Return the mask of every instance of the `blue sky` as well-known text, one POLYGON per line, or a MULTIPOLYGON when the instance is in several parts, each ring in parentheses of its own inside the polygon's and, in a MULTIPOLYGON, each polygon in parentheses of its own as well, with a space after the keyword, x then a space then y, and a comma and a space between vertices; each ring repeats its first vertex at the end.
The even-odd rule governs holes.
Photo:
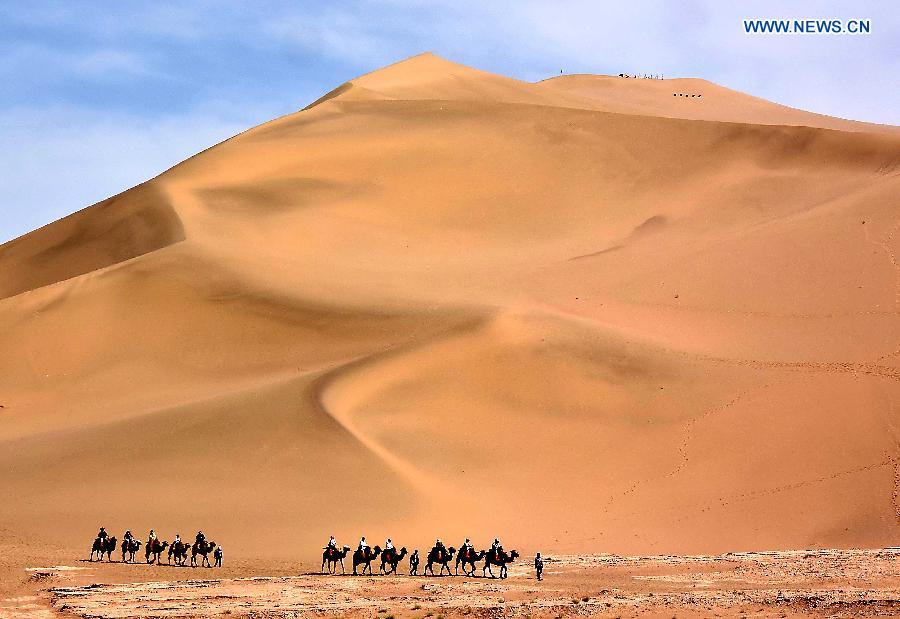
POLYGON ((732 2, 690 0, 682 2, 517 1, 409 0, 327 2, 247 1, 26 1, 11 0, 0 5, 0 242, 6 241, 150 178, 181 160, 244 129, 298 109, 347 79, 425 50, 459 62, 522 79, 537 80, 563 71, 570 73, 662 73, 669 77, 697 76, 785 104, 848 118, 900 125, 900 10, 894 2, 732 2), (744 18, 783 18, 870 19, 873 31, 868 35, 747 35, 742 28, 744 18))

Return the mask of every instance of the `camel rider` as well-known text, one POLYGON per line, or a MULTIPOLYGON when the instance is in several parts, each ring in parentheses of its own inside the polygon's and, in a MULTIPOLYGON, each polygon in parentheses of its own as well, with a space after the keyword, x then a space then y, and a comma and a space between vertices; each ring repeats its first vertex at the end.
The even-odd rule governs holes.
POLYGON ((385 551, 392 550, 396 549, 395 548, 392 542, 391 538, 387 538, 385 546, 385 551))
POLYGON ((491 551, 495 557, 499 557, 500 553, 502 550, 502 546, 499 540, 499 538, 495 538, 493 542, 491 547, 491 551))
POLYGON ((123 546, 124 545, 128 545, 134 540, 133 535, 131 531, 127 530, 124 534, 123 546))
POLYGON ((151 550, 153 549, 157 540, 157 536, 154 530, 150 529, 147 545, 148 549, 151 550))
POLYGON ((105 527, 100 527, 97 537, 98 540, 105 541, 108 536, 108 534, 105 529, 105 527))
POLYGON ((433 552, 441 554, 442 557, 446 552, 445 546, 442 541, 438 538, 435 543, 433 550, 433 552))
POLYGON ((327 550, 335 550, 337 549, 337 545, 335 537, 331 535, 326 547, 324 548, 327 550))
POLYGON ((178 544, 181 544, 181 541, 180 534, 176 534, 176 535, 172 544, 174 546, 178 544))
POLYGON ((204 534, 202 531, 198 531, 197 535, 196 536, 195 541, 198 546, 199 547, 203 547, 205 543, 206 539, 204 534))
POLYGON ((363 536, 360 540, 358 547, 358 551, 365 555, 368 553, 369 544, 366 542, 366 538, 363 536))
POLYGON ((473 546, 469 538, 466 538, 460 549, 460 555, 467 556, 468 551, 473 550, 473 546))

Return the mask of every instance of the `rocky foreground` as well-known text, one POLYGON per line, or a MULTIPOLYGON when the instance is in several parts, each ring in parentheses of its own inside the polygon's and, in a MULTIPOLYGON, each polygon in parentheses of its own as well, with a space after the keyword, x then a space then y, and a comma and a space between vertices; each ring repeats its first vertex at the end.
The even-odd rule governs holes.
MULTIPOLYGON (((119 619, 134 617, 281 617, 324 616, 426 619, 465 616, 478 617, 663 616, 667 617, 766 616, 818 616, 829 617, 900 616, 900 547, 877 550, 821 550, 774 552, 732 553, 719 556, 661 556, 625 557, 610 555, 548 557, 544 581, 537 582, 526 561, 512 566, 508 580, 460 577, 449 578, 324 576, 312 573, 295 576, 118 583, 86 582, 101 577, 105 566, 79 571, 59 567, 31 569, 31 580, 44 589, 35 597, 10 598, 0 602, 0 616, 12 617, 68 615, 88 618, 119 619)), ((179 570, 159 575, 167 577, 210 575, 208 571, 179 570)))

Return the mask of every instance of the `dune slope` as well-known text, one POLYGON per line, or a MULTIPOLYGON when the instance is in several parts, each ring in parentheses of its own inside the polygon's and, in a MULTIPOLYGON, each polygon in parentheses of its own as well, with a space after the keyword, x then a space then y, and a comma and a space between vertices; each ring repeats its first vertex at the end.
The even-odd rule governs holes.
MULTIPOLYGON (((646 553, 893 545, 900 529, 900 139, 895 129, 797 111, 698 80, 631 80, 602 76, 569 76, 532 84, 479 71, 425 54, 347 82, 298 113, 268 122, 194 157, 140 186, 0 247, 0 482, 16 500, 0 504, 0 529, 77 553, 98 526, 185 535, 201 526, 240 556, 313 556, 329 533, 423 546, 430 536, 488 538, 502 534, 508 547, 646 553), (702 90, 702 99, 672 96, 702 90)), ((20 542, 0 535, 0 553, 20 542)))

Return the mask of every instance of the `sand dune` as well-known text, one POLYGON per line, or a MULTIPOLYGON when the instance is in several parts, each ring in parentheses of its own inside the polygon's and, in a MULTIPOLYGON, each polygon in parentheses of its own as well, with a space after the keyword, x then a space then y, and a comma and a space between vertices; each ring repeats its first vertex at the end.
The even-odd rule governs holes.
MULTIPOLYGON (((28 532, 28 543, 52 544, 63 557, 82 552, 97 526, 186 535, 201 526, 239 556, 313 558, 326 535, 384 537, 424 546, 429 536, 505 537, 509 545, 562 552, 685 553, 772 548, 888 546, 900 535, 900 203, 900 139, 895 128, 828 118, 768 102, 700 80, 632 80, 603 76, 565 76, 530 84, 422 55, 350 81, 300 112, 263 124, 197 155, 144 184, 0 247, 0 479, 10 500, 0 505, 0 530, 28 532)), ((0 536, 0 553, 18 553, 24 543, 19 535, 0 536)))

